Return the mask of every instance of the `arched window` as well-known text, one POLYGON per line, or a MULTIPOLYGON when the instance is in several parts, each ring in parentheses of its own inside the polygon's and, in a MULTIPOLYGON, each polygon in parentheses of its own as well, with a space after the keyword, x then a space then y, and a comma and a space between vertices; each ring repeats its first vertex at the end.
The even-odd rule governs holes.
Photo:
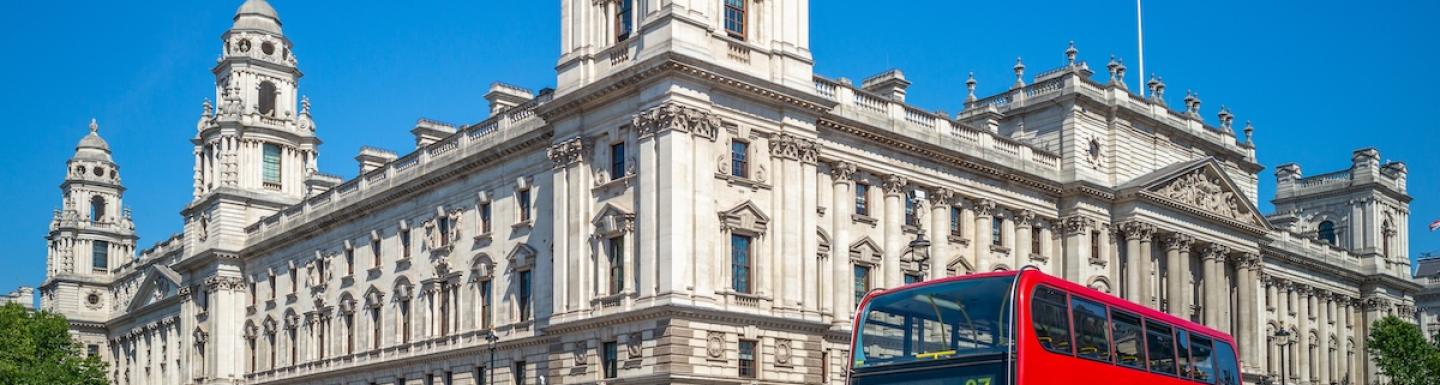
POLYGON ((271 81, 265 81, 260 84, 259 90, 258 111, 263 115, 275 116, 276 101, 278 94, 276 87, 271 81))
POLYGON ((1337 245, 1337 241, 1334 222, 1329 221, 1320 222, 1318 229, 1318 238, 1332 245, 1337 245))
POLYGON ((100 222, 105 215, 106 211, 106 202, 104 198, 100 196, 95 196, 91 198, 90 213, 90 220, 93 222, 100 222))

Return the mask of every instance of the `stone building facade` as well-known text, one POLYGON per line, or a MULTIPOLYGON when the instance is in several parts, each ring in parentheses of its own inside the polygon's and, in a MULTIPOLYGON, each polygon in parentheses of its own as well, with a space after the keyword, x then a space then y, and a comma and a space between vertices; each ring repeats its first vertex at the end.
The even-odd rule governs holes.
POLYGON ((1222 108, 1215 126, 1201 118, 1199 97, 1188 94, 1181 109, 1167 107, 1163 81, 1152 79, 1148 99, 1126 89, 1124 64, 1112 59, 1099 76, 1070 47, 1063 66, 1027 77, 1019 61, 1009 90, 981 99, 972 80, 964 112, 934 113, 904 102, 910 82, 895 70, 855 83, 813 75, 807 0, 563 0, 557 87, 536 92, 498 83, 489 90, 490 118, 462 126, 422 119, 412 129, 417 147, 405 154, 365 147, 357 156, 359 176, 346 180, 318 172, 319 131, 297 86, 302 74, 276 11, 263 0, 247 0, 222 38, 214 104, 207 99, 195 131, 194 188, 183 231, 138 253, 116 165, 94 124, 67 167, 64 206, 51 224, 49 277, 42 289, 43 305, 70 317, 78 338, 109 361, 116 384, 356 384, 841 383, 855 299, 869 290, 938 277, 1028 266, 1231 332, 1240 340, 1247 383, 1279 379, 1279 345, 1291 350, 1290 383, 1373 383, 1378 379, 1363 353, 1366 324, 1384 314, 1414 315, 1405 229, 1408 207, 1403 163, 1381 163, 1375 149, 1355 151, 1351 169, 1304 178, 1296 164, 1277 167, 1276 214, 1264 215, 1256 208, 1260 171, 1248 123, 1237 138, 1233 115, 1222 108), (1294 342, 1273 340, 1279 329, 1291 330, 1294 342), (921 235, 932 241, 924 248, 908 246, 921 235))
POLYGON ((1419 325, 1426 336, 1440 338, 1440 257, 1422 257, 1417 260, 1416 272, 1414 276, 1416 281, 1425 287, 1414 296, 1420 312, 1419 325))

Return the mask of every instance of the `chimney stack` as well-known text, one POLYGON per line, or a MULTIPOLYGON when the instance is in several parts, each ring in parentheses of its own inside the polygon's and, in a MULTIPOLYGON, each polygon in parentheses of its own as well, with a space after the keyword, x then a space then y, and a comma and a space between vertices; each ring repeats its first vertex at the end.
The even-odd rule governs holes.
POLYGON ((398 158, 397 154, 391 151, 367 146, 363 146, 360 150, 359 154, 355 157, 360 167, 359 175, 364 175, 372 171, 380 168, 398 158))
POLYGON ((902 71, 898 69, 894 69, 869 77, 862 81, 862 89, 869 92, 875 93, 888 98, 894 101, 904 103, 907 89, 911 84, 905 77, 902 71))
POLYGON ((531 90, 508 84, 497 82, 492 84, 489 90, 484 97, 490 104, 490 112, 492 116, 496 115, 508 109, 513 108, 531 100, 534 98, 534 94, 531 90))

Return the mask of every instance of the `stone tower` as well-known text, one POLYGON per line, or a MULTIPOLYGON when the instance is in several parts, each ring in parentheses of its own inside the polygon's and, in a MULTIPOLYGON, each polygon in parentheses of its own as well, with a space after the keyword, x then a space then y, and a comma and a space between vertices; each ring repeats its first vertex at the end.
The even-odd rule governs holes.
MULTIPOLYGON (((132 259, 137 238, 129 211, 123 207, 122 199, 124 191, 119 174, 119 166, 113 161, 108 144, 99 136, 97 123, 92 120, 89 134, 81 139, 74 154, 67 163, 67 174, 60 188, 63 194, 62 207, 55 212, 46 238, 48 243, 47 278, 41 289, 43 309, 66 314, 73 325, 103 325, 109 315, 111 297, 108 292, 113 273, 132 259)), ((82 333, 88 332, 86 327, 74 327, 82 333)), ((103 342, 104 334, 96 334, 103 342)))
POLYGON ((1296 163, 1284 164, 1276 168, 1277 185, 1274 203, 1277 214, 1271 218, 1276 226, 1312 236, 1316 240, 1360 255, 1363 263, 1375 273, 1408 278, 1410 274, 1407 227, 1411 197, 1406 193, 1407 168, 1403 162, 1382 162, 1379 151, 1373 148, 1364 148, 1352 152, 1352 166, 1348 169, 1305 177, 1296 163))

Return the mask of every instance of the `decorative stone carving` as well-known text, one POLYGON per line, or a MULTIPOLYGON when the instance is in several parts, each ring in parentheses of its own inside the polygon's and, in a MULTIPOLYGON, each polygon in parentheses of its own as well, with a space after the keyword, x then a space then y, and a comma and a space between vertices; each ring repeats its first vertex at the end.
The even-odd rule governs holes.
POLYGON ((930 190, 927 197, 931 204, 938 206, 943 205, 947 205, 954 200, 956 195, 954 191, 943 187, 938 187, 930 190))
POLYGON ((669 102, 639 113, 631 120, 641 139, 668 130, 673 130, 692 133, 698 136, 714 140, 722 124, 718 116, 710 112, 672 102, 669 102))
POLYGON ((1231 251, 1229 247, 1217 244, 1210 244, 1202 248, 1202 257, 1205 259, 1216 259, 1223 260, 1231 251))
POLYGON ((635 332, 630 334, 627 340, 627 351, 629 359, 636 359, 641 357, 643 353, 643 334, 640 332, 635 332))
POLYGON ((1249 212, 1243 197, 1226 187, 1219 177, 1210 175, 1206 172, 1207 168, 1202 168, 1176 178, 1154 191, 1159 195, 1177 202, 1225 218, 1250 223, 1249 212))
POLYGON ((853 181, 857 174, 857 168, 854 163, 843 161, 836 161, 831 163, 830 168, 830 172, 833 180, 838 183, 853 181))
POLYGON ((972 204, 975 213, 979 216, 990 216, 998 213, 998 208, 996 204, 993 200, 981 198, 982 199, 975 199, 972 204))
POLYGON ((1067 217, 1062 220, 1062 230, 1064 235, 1072 235, 1084 233, 1087 230, 1095 225, 1095 220, 1077 215, 1067 217))
POLYGON ((908 179, 902 175, 892 174, 886 177, 882 185, 883 190, 885 191, 887 195, 904 195, 904 189, 907 184, 908 186, 908 179))
POLYGON ((775 354, 776 363, 780 365, 788 365, 790 362, 793 354, 791 346, 791 341, 787 339, 780 339, 776 341, 776 356, 775 354))
POLYGON ((588 147, 585 142, 579 138, 573 138, 554 145, 548 150, 547 155, 552 162, 554 167, 558 169, 567 167, 573 164, 579 163, 583 159, 588 147))
POLYGON ((574 343, 574 349, 572 353, 574 365, 579 366, 586 365, 587 351, 588 349, 586 341, 578 341, 574 343))
POLYGON ((781 133, 770 139, 769 144, 772 156, 778 157, 784 159, 799 160, 806 163, 816 163, 818 159, 818 148, 814 140, 806 138, 801 138, 785 133, 781 133))
POLYGON ((725 341, 725 337, 723 333, 719 332, 710 332, 707 338, 707 344, 706 351, 709 358, 715 359, 719 359, 723 357, 725 341))

